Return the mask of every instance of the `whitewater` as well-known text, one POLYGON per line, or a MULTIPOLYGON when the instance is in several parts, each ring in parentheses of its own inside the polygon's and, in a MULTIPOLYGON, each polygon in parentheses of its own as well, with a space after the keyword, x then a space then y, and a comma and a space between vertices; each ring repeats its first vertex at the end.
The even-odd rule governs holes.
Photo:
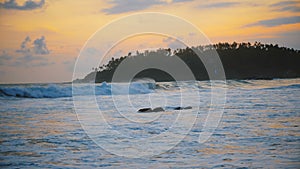
POLYGON ((115 85, 118 90, 115 90, 113 94, 127 94, 129 90, 129 94, 141 94, 150 93, 154 87, 155 83, 138 83, 132 82, 128 89, 126 88, 127 86, 126 84, 108 84, 105 82, 100 84, 74 84, 73 87, 71 83, 61 84, 30 84, 8 85, 0 85, 0 96, 8 96, 26 98, 51 98, 68 97, 72 97, 74 93, 72 93, 72 87, 80 91, 77 95, 83 96, 84 95, 94 95, 92 94, 101 95, 111 95, 112 91, 111 89, 113 85, 115 85), (95 87, 95 92, 91 92, 90 88, 92 88, 95 87))
MULTIPOLYGON (((149 81, 143 82, 133 82, 128 86, 122 83, 77 84, 67 83, 37 84, 0 84, 0 91, 0 166, 10 168, 93 168, 97 167, 108 168, 300 168, 300 79, 275 79, 273 80, 227 80, 226 83, 206 81, 160 82, 149 81), (94 97, 98 107, 109 124, 111 130, 120 132, 124 137, 136 140, 148 139, 166 132, 171 132, 175 138, 185 136, 174 147, 156 155, 136 158, 117 155, 104 145, 109 142, 127 146, 126 151, 139 146, 134 144, 130 144, 120 135, 116 135, 112 132, 98 131, 101 135, 101 140, 105 140, 99 145, 85 130, 79 120, 79 116, 74 107, 74 98, 82 99, 82 109, 89 113, 94 111, 88 101, 90 97, 94 97), (221 119, 208 140, 203 143, 199 143, 199 136, 203 130, 211 105, 211 97, 212 87, 226 89, 226 101, 221 119), (193 124, 187 135, 181 127, 172 132, 172 126, 178 117, 179 113, 188 113, 195 112, 197 117, 194 122, 192 116, 187 116, 193 124), (154 108, 161 107, 164 111, 149 113, 137 113, 140 108, 154 108), (191 107, 191 109, 179 111, 173 108, 178 107, 191 107), (183 102, 181 96, 188 96, 183 102)), ((154 147, 166 147, 168 142, 167 138, 157 142, 153 141, 154 147)), ((150 146, 146 142, 143 146, 147 151, 150 146)), ((94 119, 90 119, 91 125, 94 119)))

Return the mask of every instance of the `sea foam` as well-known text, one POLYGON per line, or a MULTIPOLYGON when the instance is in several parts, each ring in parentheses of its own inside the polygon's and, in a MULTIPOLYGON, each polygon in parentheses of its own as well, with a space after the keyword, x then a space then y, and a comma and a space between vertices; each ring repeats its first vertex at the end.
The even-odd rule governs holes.
POLYGON ((84 96, 85 95, 109 95, 113 94, 117 95, 130 94, 145 94, 153 92, 155 88, 155 83, 133 82, 129 84, 123 83, 108 83, 104 82, 100 84, 72 84, 56 84, 45 84, 23 85, 4 85, 0 86, 0 97, 6 97, 10 96, 10 97, 33 98, 52 98, 67 97, 71 97, 74 95, 84 96))

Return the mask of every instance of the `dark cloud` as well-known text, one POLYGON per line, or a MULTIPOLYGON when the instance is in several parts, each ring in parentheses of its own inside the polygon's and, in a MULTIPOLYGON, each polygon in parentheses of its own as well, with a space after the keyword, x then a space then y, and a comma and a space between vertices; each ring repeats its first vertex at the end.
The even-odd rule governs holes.
POLYGON ((165 2, 163 2, 159 0, 112 0, 111 3, 114 4, 111 8, 108 8, 101 10, 107 14, 116 14, 123 13, 131 11, 137 11, 145 9, 155 5, 163 4, 165 2))
POLYGON ((293 16, 291 17, 276 18, 267 20, 263 20, 253 23, 243 26, 245 27, 260 26, 271 27, 283 25, 290 24, 300 23, 300 16, 293 16))
POLYGON ((281 11, 281 12, 285 11, 296 12, 300 12, 300 7, 298 6, 285 6, 287 7, 283 7, 279 9, 277 9, 277 11, 281 11))
POLYGON ((50 52, 47 47, 45 40, 45 37, 43 36, 40 38, 36 38, 38 39, 34 40, 33 44, 34 46, 34 50, 35 54, 43 54, 41 55, 49 54, 50 52))
POLYGON ((288 5, 294 5, 300 3, 296 1, 283 1, 281 2, 276 3, 269 5, 272 7, 280 7, 288 5))
POLYGON ((36 9, 41 8, 45 5, 45 0, 35 1, 31 0, 27 0, 21 5, 20 5, 15 1, 17 0, 10 0, 0 3, 0 8, 8 9, 21 10, 32 10, 36 9))
POLYGON ((270 5, 271 9, 272 7, 274 11, 284 12, 285 11, 294 12, 298 12, 300 11, 300 7, 298 6, 297 7, 297 3, 299 5, 300 3, 299 1, 284 1, 276 3, 270 5))
POLYGON ((55 63, 49 61, 45 56, 49 56, 47 55, 51 53, 50 52, 47 47, 45 37, 43 36, 32 41, 30 37, 28 35, 22 42, 20 45, 20 49, 19 49, 13 52, 17 52, 12 55, 16 57, 10 57, 6 52, 2 52, 2 54, 0 60, 0 65, 23 67, 28 67, 35 66, 33 67, 40 66, 45 66, 50 65, 55 63), (15 54, 19 53, 19 55, 15 54))
POLYGON ((239 2, 219 2, 217 3, 208 4, 204 5, 201 5, 200 8, 222 8, 231 7, 239 4, 239 2))
POLYGON ((114 5, 113 6, 109 8, 108 8, 101 10, 107 14, 117 14, 129 12, 134 11, 138 11, 149 8, 149 7, 157 5, 167 4, 169 5, 173 3, 180 3, 185 2, 192 1, 194 0, 173 0, 168 2, 165 0, 111 0, 110 3, 114 5))
POLYGON ((30 44, 31 40, 29 36, 27 36, 21 44, 20 47, 20 49, 16 50, 16 52, 23 53, 30 53, 30 44))
POLYGON ((50 53, 50 52, 47 47, 45 37, 43 36, 34 40, 32 44, 31 43, 31 39, 28 35, 21 44, 20 47, 20 49, 16 50, 16 52, 26 54, 24 55, 33 54, 45 55, 50 53))

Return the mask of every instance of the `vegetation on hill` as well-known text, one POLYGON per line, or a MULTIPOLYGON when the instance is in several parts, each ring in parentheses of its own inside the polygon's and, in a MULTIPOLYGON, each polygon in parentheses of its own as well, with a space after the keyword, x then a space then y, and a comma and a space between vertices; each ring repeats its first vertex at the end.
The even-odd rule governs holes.
MULTIPOLYGON (((281 47, 271 44, 263 44, 256 42, 253 44, 249 43, 220 43, 212 45, 200 46, 182 49, 170 50, 172 49, 158 49, 155 51, 147 51, 141 52, 137 51, 135 55, 130 53, 128 55, 118 58, 112 58, 107 64, 99 66, 98 68, 93 68, 93 72, 89 73, 85 78, 80 81, 85 82, 95 81, 97 83, 105 81, 110 82, 115 71, 120 64, 124 59, 128 58, 137 64, 144 59, 151 59, 151 57, 169 57, 172 64, 172 58, 177 56, 190 68, 194 75, 196 80, 208 80, 209 78, 206 70, 202 62, 194 51, 201 52, 205 56, 209 56, 209 52, 217 51, 222 62, 226 77, 226 79, 262 79, 285 78, 295 78, 300 77, 300 51, 291 48, 281 47)), ((157 69, 147 69, 138 73, 135 77, 138 78, 151 78, 157 81, 172 81, 174 80, 172 76, 165 72, 157 69)))

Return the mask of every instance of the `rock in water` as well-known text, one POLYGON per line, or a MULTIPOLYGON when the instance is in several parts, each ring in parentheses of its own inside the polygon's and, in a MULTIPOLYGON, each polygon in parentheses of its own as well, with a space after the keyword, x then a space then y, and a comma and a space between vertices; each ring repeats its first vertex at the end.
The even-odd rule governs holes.
MULTIPOLYGON (((157 107, 153 109, 151 108, 142 108, 137 111, 141 113, 146 112, 157 112, 166 111, 161 107, 157 107)), ((179 106, 177 107, 173 107, 170 109, 177 110, 183 110, 192 109, 192 107, 191 106, 183 107, 179 106)))
POLYGON ((192 107, 190 106, 186 106, 188 107, 184 107, 184 109, 192 109, 192 107))
POLYGON ((137 111, 139 112, 160 112, 165 110, 161 107, 158 107, 153 109, 149 108, 142 108, 137 111))
POLYGON ((158 112, 163 111, 165 110, 161 107, 156 107, 158 108, 154 108, 152 111, 154 112, 158 112))
POLYGON ((180 107, 175 107, 174 110, 181 110, 192 109, 192 107, 191 106, 183 107, 178 106, 180 107))
POLYGON ((143 109, 139 109, 138 112, 151 112, 153 110, 150 108, 141 108, 143 109))

